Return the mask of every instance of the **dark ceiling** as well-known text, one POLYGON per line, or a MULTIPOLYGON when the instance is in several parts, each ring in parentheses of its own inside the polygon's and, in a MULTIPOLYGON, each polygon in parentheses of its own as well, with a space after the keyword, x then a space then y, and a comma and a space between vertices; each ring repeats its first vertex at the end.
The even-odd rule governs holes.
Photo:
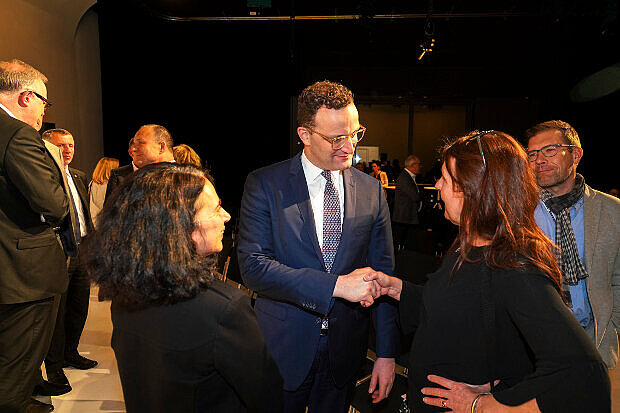
POLYGON ((585 155, 581 167, 589 182, 596 182, 601 189, 618 184, 616 172, 611 174, 600 165, 614 163, 617 156, 607 146, 611 136, 616 136, 615 119, 620 111, 618 84, 602 81, 609 94, 582 104, 570 99, 571 90, 585 77, 620 62, 617 28, 618 0, 568 1, 373 1, 181 0, 99 0, 106 155, 126 159, 126 142, 142 123, 159 123, 168 126, 177 140, 195 146, 225 184, 223 199, 239 200, 245 177, 250 170, 287 158, 295 150, 293 99, 308 83, 323 79, 339 81, 350 87, 359 99, 436 104, 448 100, 468 103, 474 108, 468 123, 473 128, 500 129, 521 137, 526 128, 542 120, 563 119, 574 125, 584 140, 585 155), (422 46, 431 38, 435 39, 433 50, 418 61, 422 46))

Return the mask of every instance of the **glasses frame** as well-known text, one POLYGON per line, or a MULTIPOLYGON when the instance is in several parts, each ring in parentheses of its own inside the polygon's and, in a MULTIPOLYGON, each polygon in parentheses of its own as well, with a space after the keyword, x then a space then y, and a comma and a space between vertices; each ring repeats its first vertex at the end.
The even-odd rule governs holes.
POLYGON ((54 105, 47 99, 40 94, 32 90, 25 90, 25 91, 21 93, 26 93, 30 92, 32 93, 42 101, 43 101, 44 105, 44 109, 47 109, 54 105))
POLYGON ((338 150, 342 148, 346 143, 346 138, 351 139, 351 141, 354 146, 358 144, 363 138, 367 129, 361 125, 358 129, 352 133, 348 135, 342 135, 335 137, 330 137, 318 132, 307 126, 303 126, 312 133, 316 134, 320 136, 325 140, 331 143, 333 150, 338 150), (362 136, 360 138, 356 138, 356 142, 353 142, 353 136, 361 132, 362 136), (342 144, 338 146, 337 141, 342 141, 342 144))
POLYGON ((484 130, 486 131, 482 131, 475 135, 467 139, 467 142, 476 139, 477 143, 482 159, 484 167, 486 168, 486 159, 482 147, 481 143, 481 139, 484 135, 495 132, 495 130, 484 130))
POLYGON ((526 152, 529 162, 535 162, 538 158, 540 153, 545 158, 551 158, 556 156, 558 152, 557 150, 562 147, 573 148, 577 145, 565 144, 551 144, 543 147, 539 149, 535 150, 526 149, 526 152), (543 151, 551 147, 555 147, 556 151, 553 155, 546 155, 543 151), (533 153, 536 155, 532 158, 533 153))

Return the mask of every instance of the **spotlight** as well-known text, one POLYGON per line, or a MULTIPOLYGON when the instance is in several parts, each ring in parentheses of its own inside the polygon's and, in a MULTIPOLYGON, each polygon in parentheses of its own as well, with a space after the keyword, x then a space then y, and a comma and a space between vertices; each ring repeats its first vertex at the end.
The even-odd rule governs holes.
POLYGON ((435 46, 436 42, 435 36, 435 29, 434 24, 432 20, 432 15, 429 11, 429 14, 427 15, 424 27, 424 38, 421 44, 420 43, 421 52, 418 58, 418 61, 421 61, 426 54, 430 54, 435 46))

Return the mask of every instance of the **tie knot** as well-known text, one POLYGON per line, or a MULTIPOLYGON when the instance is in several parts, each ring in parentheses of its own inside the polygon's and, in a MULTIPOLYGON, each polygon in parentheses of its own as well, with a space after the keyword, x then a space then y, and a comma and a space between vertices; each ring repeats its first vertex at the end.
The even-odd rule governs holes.
POLYGON ((331 171, 327 170, 322 170, 324 171, 320 174, 328 181, 331 181, 331 171))

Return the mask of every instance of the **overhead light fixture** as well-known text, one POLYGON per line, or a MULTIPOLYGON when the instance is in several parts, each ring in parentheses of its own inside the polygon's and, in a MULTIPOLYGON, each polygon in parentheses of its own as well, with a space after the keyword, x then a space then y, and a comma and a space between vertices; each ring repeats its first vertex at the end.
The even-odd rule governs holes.
POLYGON ((432 20, 432 14, 429 9, 424 26, 424 38, 421 44, 420 43, 421 52, 418 58, 418 61, 421 61, 424 56, 431 53, 436 43, 434 22, 432 20))

